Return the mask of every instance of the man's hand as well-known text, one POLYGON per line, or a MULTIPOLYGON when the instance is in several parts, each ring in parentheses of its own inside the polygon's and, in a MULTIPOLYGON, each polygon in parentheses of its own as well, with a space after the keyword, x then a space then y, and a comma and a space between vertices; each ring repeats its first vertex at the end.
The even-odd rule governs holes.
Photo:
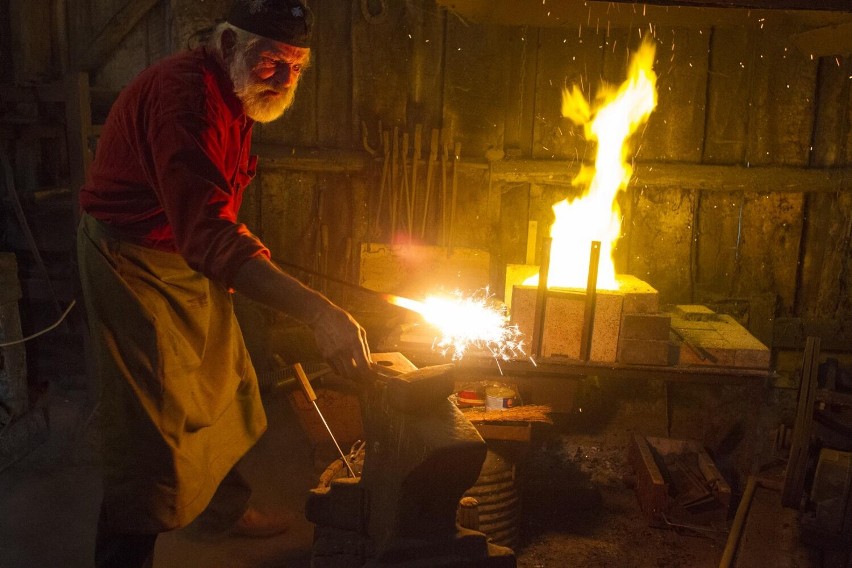
POLYGON ((280 269, 262 255, 248 260, 238 271, 232 286, 242 294, 299 320, 312 328, 319 351, 336 373, 343 377, 355 380, 368 380, 372 375, 370 371, 370 354, 365 331, 350 314, 333 303, 320 293, 307 287, 280 269))
POLYGON ((318 314, 312 325, 317 345, 322 356, 338 375, 352 380, 363 381, 371 376, 370 365, 370 354, 365 331, 352 317, 349 313, 333 304, 328 304, 324 310, 318 314))

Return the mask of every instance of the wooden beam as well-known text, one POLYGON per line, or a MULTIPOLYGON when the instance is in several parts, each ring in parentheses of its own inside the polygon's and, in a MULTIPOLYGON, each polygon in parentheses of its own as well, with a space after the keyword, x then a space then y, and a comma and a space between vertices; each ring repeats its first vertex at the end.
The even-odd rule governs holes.
POLYGON ((828 56, 844 56, 852 54, 852 21, 842 24, 822 27, 793 35, 791 40, 803 54, 817 57, 828 56))
MULTIPOLYGON (((850 11, 849 0, 649 0, 648 3, 663 6, 682 6, 705 7, 710 6, 724 8, 782 10, 817 10, 840 11, 850 11)), ((614 0, 618 2, 627 2, 630 0, 614 0)))
POLYGON ((159 0, 130 0, 123 8, 113 15, 86 51, 79 65, 80 70, 92 72, 101 67, 126 36, 152 8, 158 4, 159 0))
POLYGON ((343 172, 356 172, 365 170, 368 166, 371 157, 366 152, 335 149, 307 148, 266 143, 254 143, 251 150, 260 157, 260 168, 268 169, 277 168, 301 171, 343 172))
POLYGON ((89 75, 85 73, 71 73, 66 78, 66 103, 65 107, 66 119, 66 135, 70 168, 70 182, 72 190, 72 201, 75 205, 74 209, 75 221, 79 220, 79 211, 77 206, 80 189, 86 180, 88 170, 93 158, 89 146, 89 142, 91 134, 91 106, 89 86, 89 75))
MULTIPOLYGON (((848 191, 848 185, 852 178, 852 167, 824 168, 803 168, 784 166, 745 167, 741 166, 648 162, 635 165, 630 187, 646 189, 664 188, 679 188, 684 190, 766 192, 794 192, 799 193, 848 191)), ((253 150, 261 159, 259 166, 264 169, 286 169, 298 171, 349 172, 365 171, 374 159, 364 151, 299 147, 265 143, 254 143, 253 150)), ((492 182, 570 185, 574 177, 579 173, 580 163, 575 161, 522 159, 490 162, 467 160, 459 160, 459 169, 490 171, 492 182)))
MULTIPOLYGON (((852 177, 852 168, 802 168, 782 166, 743 167, 739 166, 670 163, 644 163, 635 165, 630 186, 641 188, 672 187, 693 190, 749 191, 758 192, 795 192, 844 191, 852 177)), ((568 184, 579 173, 580 163, 555 160, 507 160, 492 163, 492 181, 507 182, 527 182, 543 184, 568 184)))
POLYGON ((803 28, 818 27, 841 23, 849 20, 852 13, 848 0, 657 0, 641 3, 624 0, 613 2, 590 1, 546 2, 539 0, 519 0, 495 2, 491 0, 436 0, 439 5, 462 19, 482 23, 518 26, 555 27, 594 29, 634 28, 652 26, 696 28, 704 28, 721 25, 743 27, 769 26, 784 23, 798 24, 803 28))
POLYGON ((0 85, 0 100, 11 103, 30 102, 62 102, 65 98, 65 85, 61 82, 53 82, 51 83, 45 83, 29 86, 0 85))

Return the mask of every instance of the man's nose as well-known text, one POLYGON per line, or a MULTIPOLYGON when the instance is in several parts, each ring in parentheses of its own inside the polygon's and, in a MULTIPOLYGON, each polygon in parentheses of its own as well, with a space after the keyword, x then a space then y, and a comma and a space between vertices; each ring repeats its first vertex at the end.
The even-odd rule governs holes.
POLYGON ((296 74, 292 70, 289 65, 279 65, 274 75, 274 79, 281 85, 285 87, 289 87, 293 85, 296 79, 296 74))

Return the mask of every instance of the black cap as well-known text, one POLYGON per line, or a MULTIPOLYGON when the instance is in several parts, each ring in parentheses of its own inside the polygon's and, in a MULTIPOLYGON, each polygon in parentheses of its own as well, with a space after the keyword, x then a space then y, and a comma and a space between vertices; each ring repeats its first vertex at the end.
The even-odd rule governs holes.
POLYGON ((227 21, 236 27, 261 36, 298 47, 310 47, 313 21, 312 12, 302 0, 234 0, 227 21))

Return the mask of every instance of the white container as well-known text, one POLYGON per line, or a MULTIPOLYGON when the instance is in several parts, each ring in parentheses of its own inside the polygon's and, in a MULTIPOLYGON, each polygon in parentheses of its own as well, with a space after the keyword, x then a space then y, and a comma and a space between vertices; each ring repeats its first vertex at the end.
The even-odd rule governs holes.
POLYGON ((486 410, 505 410, 514 407, 516 404, 516 394, 513 389, 506 387, 488 387, 485 389, 486 397, 486 410))

